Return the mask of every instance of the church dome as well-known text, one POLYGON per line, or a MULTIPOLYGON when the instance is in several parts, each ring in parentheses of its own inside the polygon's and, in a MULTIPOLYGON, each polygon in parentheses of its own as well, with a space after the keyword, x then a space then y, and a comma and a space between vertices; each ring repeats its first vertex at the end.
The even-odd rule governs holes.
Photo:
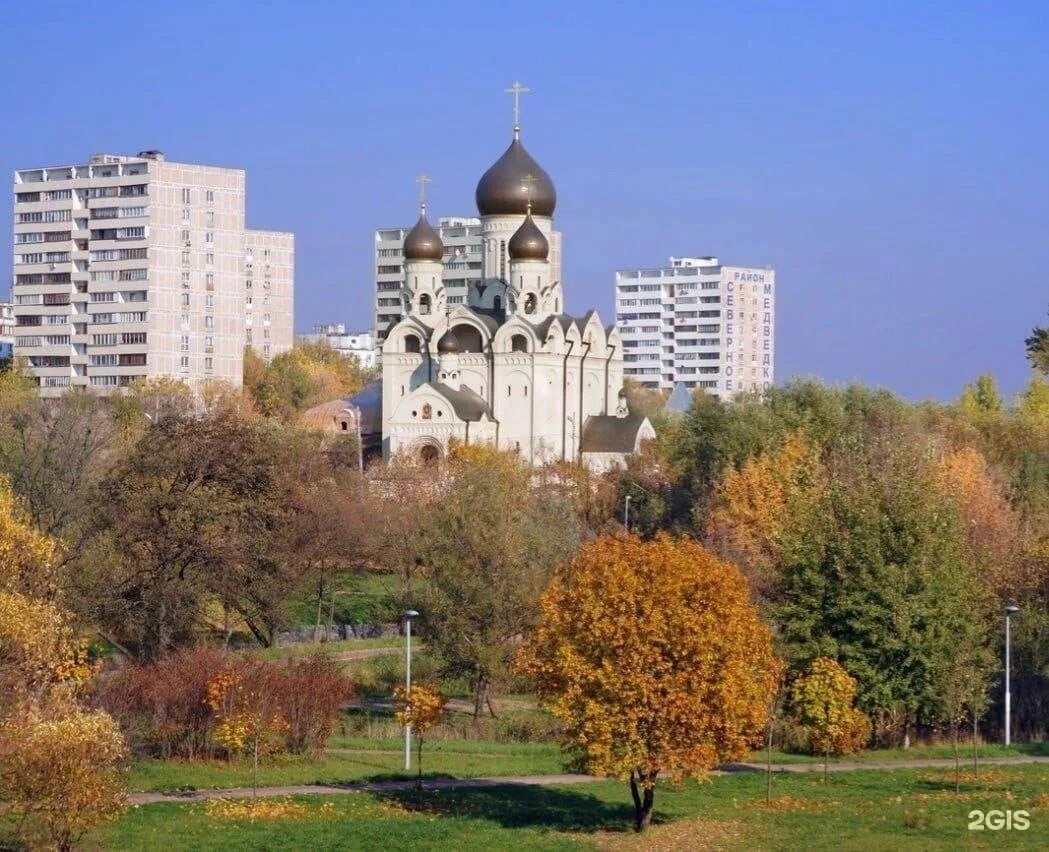
POLYGON ((405 237, 403 247, 403 253, 406 261, 442 261, 444 250, 443 244, 437 232, 430 224, 426 218, 425 213, 422 213, 417 222, 405 237))
POLYGON ((556 192, 551 178, 524 148, 519 139, 515 138, 505 152, 483 175, 477 185, 475 197, 478 210, 481 216, 508 215, 525 215, 530 199, 532 211, 535 215, 552 217, 556 204, 556 192), (535 181, 528 181, 529 176, 535 181))
POLYGON ((438 353, 443 354, 456 354, 460 352, 460 343, 454 331, 450 328, 439 340, 437 346, 438 353))
POLYGON ((515 232, 507 243, 507 250, 511 260, 534 260, 543 261, 547 260, 549 253, 549 245, 548 241, 529 213, 522 224, 515 232))

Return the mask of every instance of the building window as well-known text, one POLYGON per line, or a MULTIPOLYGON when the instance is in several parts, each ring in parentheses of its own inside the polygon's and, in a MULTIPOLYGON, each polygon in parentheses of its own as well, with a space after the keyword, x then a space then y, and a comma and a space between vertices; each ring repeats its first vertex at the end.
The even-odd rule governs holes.
POLYGON ((182 188, 182 204, 191 204, 191 189, 187 188, 182 188))
POLYGON ((209 372, 213 370, 213 358, 209 356, 210 357, 205 357, 205 371, 209 371, 209 372))
POLYGON ((514 334, 511 339, 511 351, 518 352, 527 352, 528 350, 526 337, 522 335, 518 335, 514 334))
POLYGON ((419 353, 421 344, 419 337, 413 334, 410 334, 405 337, 405 353, 419 353))
POLYGON ((206 203, 214 203, 215 199, 215 194, 213 190, 206 190, 206 203))

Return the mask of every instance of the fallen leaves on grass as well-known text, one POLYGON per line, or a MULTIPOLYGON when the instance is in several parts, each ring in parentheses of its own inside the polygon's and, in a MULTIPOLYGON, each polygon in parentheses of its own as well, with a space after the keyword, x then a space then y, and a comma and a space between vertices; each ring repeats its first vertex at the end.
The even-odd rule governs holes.
POLYGON ((742 807, 755 810, 773 812, 801 812, 818 813, 837 806, 839 803, 835 801, 819 801, 800 799, 786 795, 768 800, 753 800, 736 804, 737 808, 742 807))
POLYGON ((1038 809, 1046 808, 1049 809, 1049 793, 1043 793, 1033 797, 1030 807, 1038 809))
POLYGON ((304 802, 297 802, 290 799, 233 800, 220 798, 207 801, 204 806, 205 813, 213 819, 254 822, 261 821, 277 821, 319 816, 332 816, 334 812, 333 802, 325 802, 318 807, 304 802))
MULTIPOLYGON (((994 785, 1004 783, 1007 774, 999 770, 983 770, 978 773, 969 770, 958 772, 958 783, 975 783, 987 785, 994 785)), ((939 784, 955 784, 955 771, 950 769, 931 773, 924 776, 923 780, 939 784)))
POLYGON ((604 852, 679 852, 683 850, 703 850, 724 849, 741 843, 743 839, 743 826, 737 822, 723 822, 704 819, 690 819, 652 826, 640 835, 634 833, 599 832, 592 837, 596 847, 604 852))

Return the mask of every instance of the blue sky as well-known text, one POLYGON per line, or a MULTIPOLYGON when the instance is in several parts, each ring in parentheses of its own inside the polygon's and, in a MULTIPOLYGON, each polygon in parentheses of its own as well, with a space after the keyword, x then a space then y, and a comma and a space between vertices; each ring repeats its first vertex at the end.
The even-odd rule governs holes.
MULTIPOLYGON (((366 327, 372 320, 372 229, 413 220, 418 172, 429 172, 433 215, 472 213, 475 181, 509 142, 511 118, 506 86, 518 77, 533 89, 523 105, 524 142, 557 183, 568 309, 576 313, 594 305, 610 317, 615 268, 660 265, 671 254, 718 254, 725 262, 775 266, 778 280, 777 379, 813 375, 833 384, 857 380, 890 388, 908 398, 952 398, 978 373, 991 370, 1007 392, 1016 392, 1029 376, 1021 341, 1049 308, 1049 148, 1047 17, 1041 4, 1016 2, 648 3, 427 3, 227 2, 159 4, 108 2, 89 15, 63 4, 4 1, 0 84, 7 117, 0 127, 0 164, 6 169, 81 161, 91 153, 160 148, 172 159, 246 168, 249 225, 295 231, 297 242, 297 329, 328 319, 366 327)), ((10 235, 10 205, 2 205, 0 230, 10 235)))

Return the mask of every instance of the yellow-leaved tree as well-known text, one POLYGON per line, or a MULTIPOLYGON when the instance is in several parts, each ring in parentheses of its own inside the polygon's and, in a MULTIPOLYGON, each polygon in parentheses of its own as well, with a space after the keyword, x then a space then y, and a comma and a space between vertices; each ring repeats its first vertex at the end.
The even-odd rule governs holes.
POLYGON ((820 657, 813 661, 805 673, 795 680, 791 693, 792 706, 799 722, 808 729, 813 752, 824 755, 824 782, 827 778, 828 758, 830 754, 842 755, 860 751, 870 738, 871 727, 869 719, 853 706, 857 686, 856 682, 840 664, 831 658, 820 657))
POLYGON ((736 567, 717 558, 694 541, 661 534, 647 543, 635 537, 603 537, 586 544, 571 563, 560 570, 541 600, 541 623, 518 654, 517 669, 532 680, 542 702, 564 726, 567 742, 592 774, 628 779, 635 807, 635 829, 642 832, 651 822, 657 776, 664 775, 675 781, 702 774, 722 762, 742 757, 760 742, 781 667, 772 650, 771 635, 752 605, 744 578, 736 567))
POLYGON ((18 831, 29 845, 69 850, 89 828, 118 814, 123 808, 123 788, 120 765, 125 753, 124 740, 115 721, 108 714, 83 710, 78 701, 78 693, 95 671, 87 659, 85 645, 75 632, 72 618, 56 601, 59 591, 55 582, 55 544, 35 531, 22 516, 6 483, 0 480, 0 800, 17 821, 18 831))
POLYGON ((448 699, 439 690, 435 684, 414 684, 408 689, 402 686, 395 687, 394 700, 397 722, 403 726, 410 726, 412 733, 417 737, 417 760, 418 786, 421 787, 422 767, 422 751, 425 734, 441 721, 448 699))
POLYGON ((766 593, 776 579, 781 557, 783 531, 796 513, 813 502, 824 482, 818 449, 799 432, 788 436, 778 451, 749 460, 739 469, 730 470, 718 486, 707 526, 709 540, 719 552, 742 567, 755 590, 766 593))

